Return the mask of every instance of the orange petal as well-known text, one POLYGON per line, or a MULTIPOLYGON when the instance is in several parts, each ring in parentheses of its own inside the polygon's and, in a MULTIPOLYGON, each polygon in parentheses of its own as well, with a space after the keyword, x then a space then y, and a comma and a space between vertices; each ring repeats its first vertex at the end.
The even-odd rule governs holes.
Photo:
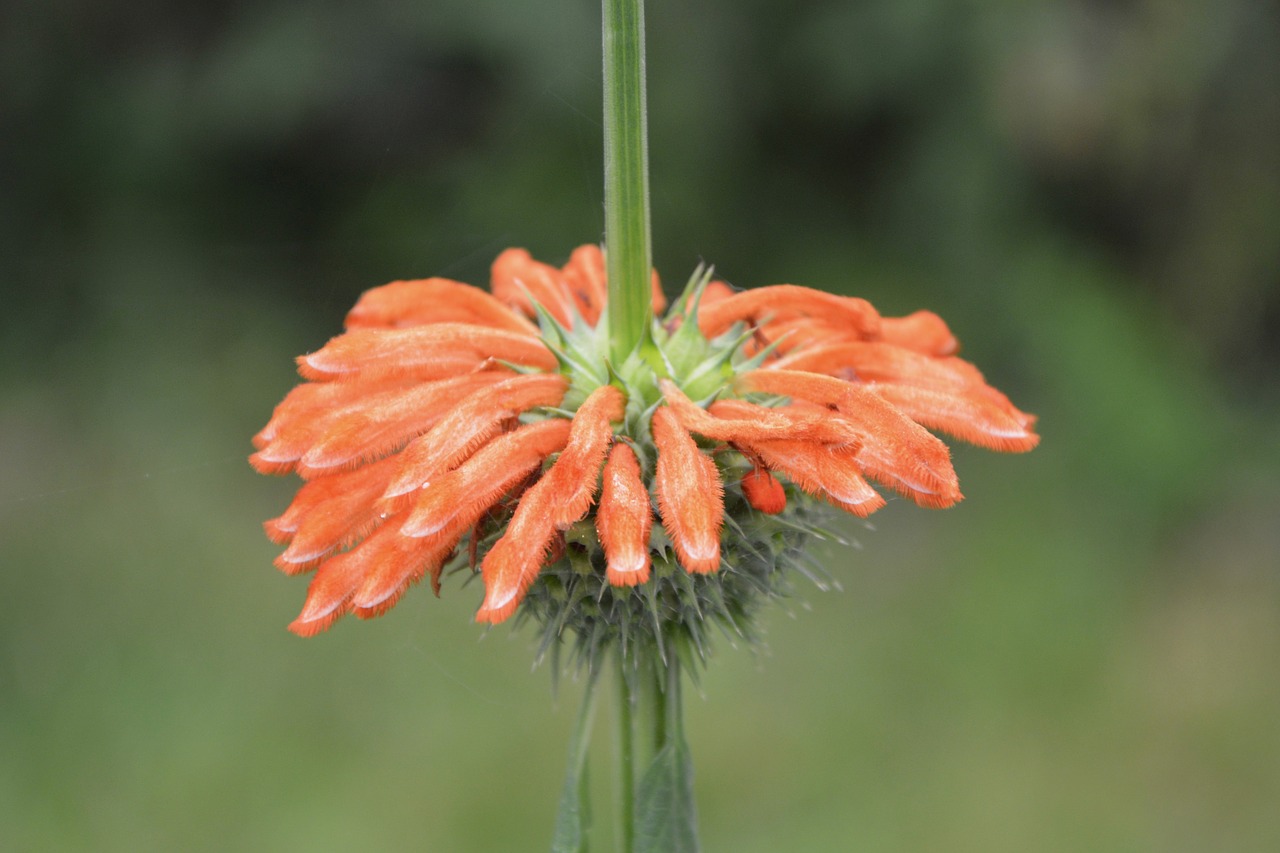
POLYGON ((857 458, 866 474, 908 496, 923 506, 939 508, 950 506, 962 498, 947 446, 900 411, 864 387, 831 377, 798 371, 761 369, 742 374, 739 378, 742 387, 759 392, 791 396, 834 408, 863 434, 864 444, 857 458))
POLYGON ((395 605, 409 586, 420 581, 425 576, 430 575, 438 595, 439 589, 439 577, 445 563, 451 556, 457 545, 457 539, 451 542, 442 540, 429 545, 424 543, 420 551, 416 551, 412 559, 386 559, 371 568, 351 597, 347 608, 359 618, 366 619, 383 615, 395 605))
POLYGON ((882 318, 880 332, 881 339, 888 343, 904 347, 935 356, 947 356, 955 354, 959 349, 959 344, 941 317, 931 312, 922 310, 901 318, 882 318))
POLYGON ((1039 437, 1028 429, 1030 417, 1014 409, 1012 413, 981 393, 973 392, 942 391, 894 383, 874 383, 867 386, 875 393, 921 425, 947 433, 976 445, 1003 452, 1026 452, 1038 445, 1039 437))
POLYGON ((395 457, 388 457, 373 464, 315 479, 303 485, 286 511, 278 518, 266 523, 268 534, 273 540, 290 546, 274 561, 281 570, 291 574, 303 571, 340 546, 363 536, 380 521, 380 513, 375 504, 397 464, 395 457))
POLYGON ((540 488, 546 480, 541 480, 524 493, 503 536, 496 542, 483 561, 482 571, 486 592, 483 602, 475 617, 478 622, 500 623, 512 615, 544 564, 557 529, 550 516, 556 505, 556 497, 550 489, 540 488))
POLYGON ((455 466, 501 430, 503 422, 538 406, 554 406, 562 401, 568 381, 560 374, 524 374, 479 390, 454 405, 431 429, 409 443, 401 454, 401 468, 389 484, 384 497, 389 499, 415 491, 440 474, 455 466))
POLYGON ((650 571, 649 537, 652 523, 652 509, 634 451, 625 443, 619 442, 614 444, 604 469, 602 493, 596 519, 597 531, 605 552, 607 580, 615 586, 633 586, 647 581, 650 571))
POLYGON ((821 319, 825 322, 837 324, 858 335, 873 335, 878 333, 880 317, 871 304, 859 298, 839 296, 795 285, 775 285, 741 292, 699 309, 699 326, 704 335, 710 338, 723 334, 735 323, 749 320, 756 324, 769 318, 779 319, 799 316, 821 319))
POLYGON ((493 262, 491 270, 491 291, 497 299, 530 317, 537 316, 533 306, 535 301, 561 324, 570 326, 575 312, 579 311, 579 305, 560 270, 534 260, 525 249, 512 248, 504 251, 493 262))
MULTIPOLYGON (((409 440, 426 431, 454 407, 458 397, 499 383, 511 375, 505 372, 487 371, 381 393, 323 418, 322 432, 297 460, 297 471, 304 479, 319 476, 341 467, 378 458, 401 447, 409 440)), ((278 459, 298 449, 298 445, 278 440, 264 450, 278 459)))
POLYGON ((669 407, 659 407, 652 416, 651 429, 658 454, 655 483, 661 520, 674 545, 680 562, 689 572, 704 573, 718 570, 720 559, 720 529, 723 522, 723 487, 718 470, 712 459, 700 451, 692 438, 669 407))
POLYGON ((595 494, 601 464, 612 435, 611 421, 622 417, 625 398, 617 388, 605 385, 592 392, 575 414, 567 445, 554 464, 521 499, 505 533, 486 556, 482 568, 486 589, 486 597, 476 617, 478 621, 501 622, 513 613, 547 558, 547 551, 557 533, 585 515, 595 494))
POLYGON ((768 470, 753 466, 750 472, 744 476, 740 484, 745 498, 752 507, 766 514, 778 514, 786 508, 786 495, 783 486, 768 470))
POLYGON ((319 350, 299 358, 299 372, 309 378, 325 380, 341 377, 385 375, 435 369, 438 365, 470 364, 474 367, 489 358, 553 371, 557 366, 557 359, 538 338, 527 334, 461 323, 439 323, 400 329, 357 329, 335 337, 319 350))
POLYGON ((603 310, 607 300, 606 272, 604 255, 599 246, 589 243, 578 248, 572 253, 568 262, 562 269, 563 279, 574 295, 584 318, 590 325, 595 325, 603 310))
POLYGON ((747 449, 773 470, 786 476, 801 489, 811 494, 825 499, 848 512, 864 517, 884 506, 884 500, 863 478, 856 453, 806 442, 788 441, 767 441, 748 445, 747 449))
POLYGON ((882 342, 842 341, 794 350, 770 365, 771 369, 799 370, 833 375, 853 381, 889 381, 942 390, 960 389, 987 385, 982 375, 971 363, 955 357, 935 357, 894 344, 882 342))
POLYGON ((398 535, 398 519, 391 518, 369 536, 351 549, 324 562, 311 582, 301 615, 289 626, 289 630, 301 636, 311 636, 327 628, 349 610, 352 597, 369 576, 388 562, 411 572, 428 570, 432 544, 398 535))
POLYGON ((493 439, 462 464, 423 487, 402 527, 404 535, 412 537, 441 538, 460 536, 511 489, 540 467, 547 456, 563 448, 570 435, 571 422, 561 418, 553 418, 524 426, 493 439))
POLYGON ((652 309, 654 314, 659 316, 666 310, 667 302, 661 284, 658 272, 653 270, 651 276, 651 293, 652 309))
POLYGON ((718 280, 713 280, 704 288, 700 302, 700 307, 707 307, 728 298, 738 292, 724 281, 718 280))
POLYGON ((575 413, 567 446, 544 476, 547 486, 541 486, 556 495, 551 519, 558 529, 564 529, 586 515, 596 494, 601 466, 612 439, 612 421, 622 419, 626 397, 617 387, 606 385, 594 389, 575 413))
POLYGON ((664 398, 685 429, 716 441, 734 442, 747 440, 788 439, 806 440, 839 445, 853 444, 859 442, 859 436, 847 422, 840 418, 826 414, 808 413, 777 409, 748 403, 733 408, 732 413, 714 403, 709 411, 698 407, 670 380, 664 379, 659 381, 664 398))
MULTIPOLYGON (((410 396, 420 399, 440 393, 438 389, 455 387, 459 382, 471 382, 466 376, 415 385, 396 381, 362 382, 309 383, 294 389, 277 409, 271 421, 255 438, 261 449, 249 458, 254 468, 263 473, 286 473, 293 470, 301 457, 323 440, 333 425, 348 415, 395 406, 410 396)), ((502 379, 502 374, 492 373, 494 381, 502 379)))
POLYGON ((386 328, 400 328, 434 323, 453 322, 482 325, 536 336, 539 329, 526 319, 510 310, 490 294, 476 287, 441 278, 431 278, 423 280, 398 281, 366 291, 347 315, 345 324, 348 329, 377 327, 386 328))
POLYGON ((282 433, 294 428, 301 424, 315 421, 317 415, 326 415, 334 411, 359 402, 380 391, 406 387, 413 381, 400 377, 393 377, 374 382, 305 382, 293 388, 275 408, 269 422, 252 439, 254 446, 260 449, 266 447, 282 433))

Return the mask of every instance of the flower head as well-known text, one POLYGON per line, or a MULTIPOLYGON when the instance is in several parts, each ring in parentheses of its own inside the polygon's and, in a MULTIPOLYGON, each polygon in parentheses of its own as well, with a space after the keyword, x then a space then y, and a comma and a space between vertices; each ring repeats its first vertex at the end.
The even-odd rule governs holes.
POLYGON ((622 364, 610 363, 602 315, 607 305, 602 250, 584 245, 562 269, 539 263, 518 248, 506 251, 493 263, 491 292, 439 278, 388 284, 365 293, 347 316, 345 332, 297 361, 305 381, 289 393, 254 439, 253 467, 266 474, 297 473, 305 482, 287 511, 264 525, 270 538, 286 546, 276 564, 287 573, 315 571, 302 612, 289 628, 302 636, 318 633, 346 613, 368 618, 389 610, 410 585, 429 577, 438 594, 443 573, 470 568, 481 576, 485 592, 476 620, 496 624, 521 611, 543 624, 548 646, 569 628, 587 653, 615 639, 686 637, 702 650, 701 618, 709 614, 740 631, 757 598, 783 589, 783 570, 796 564, 822 505, 864 517, 885 504, 871 480, 926 507, 944 508, 962 499, 948 449, 930 429, 999 451, 1027 451, 1038 442, 1033 421, 956 354, 958 344, 942 320, 928 311, 887 319, 865 301, 784 284, 739 293, 699 272, 668 312, 655 274, 652 339, 622 364))

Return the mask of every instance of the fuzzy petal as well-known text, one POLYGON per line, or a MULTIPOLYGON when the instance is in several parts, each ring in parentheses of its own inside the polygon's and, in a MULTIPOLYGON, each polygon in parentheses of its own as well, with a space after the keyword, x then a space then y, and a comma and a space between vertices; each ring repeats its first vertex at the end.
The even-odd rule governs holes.
POLYGON ((429 571, 433 544, 401 536, 398 531, 398 519, 391 518, 368 537, 351 549, 324 562, 312 581, 301 614, 289 627, 290 631, 305 637, 319 633, 351 609, 351 601, 356 592, 379 567, 392 564, 411 573, 429 571))
POLYGON ((470 364, 473 369, 489 360, 503 361, 548 370, 557 369, 557 359, 538 338, 522 333, 462 323, 440 323, 399 329, 360 328, 335 337, 319 350, 299 358, 299 372, 308 378, 322 381, 342 377, 391 375, 431 370, 438 365, 470 364))
POLYGON ((607 299, 606 269, 604 256, 599 246, 589 243, 578 248, 572 253, 568 262, 562 269, 564 281, 575 297, 584 318, 590 325, 595 325, 603 312, 607 299))
POLYGON ((574 315, 580 312, 580 306, 563 275, 558 269, 534 260, 526 250, 513 248, 503 251, 491 265, 491 290, 497 299, 530 317, 536 317, 535 302, 565 326, 571 325, 574 315))
POLYGON ((536 407, 560 404, 567 386, 567 380, 558 374, 524 374, 479 390, 455 404, 431 429, 409 443, 401 454, 401 468, 388 485, 384 498, 392 499, 419 489, 434 478, 457 465, 500 431, 504 422, 536 407))
POLYGON ((851 334, 872 335, 879 333, 880 316, 869 303, 859 298, 839 296, 795 285, 774 285, 738 293, 702 308, 699 313, 699 327, 709 339, 725 333, 735 322, 750 321, 757 324, 771 318, 786 318, 798 316, 815 318, 847 328, 851 334))
POLYGON ((319 476, 342 467, 381 457, 401 447, 409 440, 428 430, 456 405, 457 398, 504 381, 511 374, 495 371, 487 371, 415 386, 402 391, 398 390, 377 395, 323 419, 323 432, 298 460, 297 471, 304 478, 319 476))
POLYGON ((366 291, 347 315, 345 324, 348 329, 363 328, 401 328, 434 323, 451 322, 481 325, 534 336, 538 334, 537 327, 505 306, 490 294, 479 288, 442 278, 432 278, 423 280, 398 281, 366 291))
POLYGON ((513 613, 543 565, 554 539, 559 532, 585 515, 596 493, 600 468, 612 437, 611 421, 622 417, 625 398, 616 387, 605 385, 594 390, 579 408, 573 420, 567 445, 554 464, 521 499, 505 533, 486 556, 482 568, 487 594, 476 617, 477 621, 497 623, 503 621, 513 613))
POLYGON ((562 449, 569 438, 571 425, 567 419, 553 418, 522 427, 493 439, 462 464, 423 487, 402 527, 402 533, 409 537, 444 538, 460 536, 509 491, 541 467, 547 456, 562 449))
POLYGON ((717 570, 720 562, 720 530, 723 523, 723 487, 718 470, 713 460, 701 451, 670 407, 659 407, 652 417, 651 428, 658 455, 655 484, 662 522, 675 547, 680 562, 691 573, 705 573, 717 570))
POLYGON ((259 435, 270 437, 250 459, 251 464, 262 473, 286 473, 297 468, 307 477, 331 473, 346 462, 379 456, 430 426, 458 391, 500 381, 511 373, 492 371, 417 384, 345 382, 333 383, 312 383, 295 389, 285 401, 295 403, 285 411, 280 411, 259 435), (362 423, 378 424, 376 434, 364 436, 350 433, 362 423), (327 447, 299 467, 302 458, 322 444, 327 447), (360 447, 355 453, 346 453, 354 446, 360 447), (322 464, 332 455, 332 465, 322 464))
POLYGON ((877 395, 923 426, 941 431, 973 444, 1002 452, 1027 452, 1038 444, 1039 436, 1029 430, 1034 419, 1011 407, 1007 409, 976 390, 970 392, 942 391, 894 383, 874 383, 867 386, 877 395))
POLYGON ((552 519, 557 529, 564 529, 586 515, 598 489, 600 470, 612 439, 612 422, 622 419, 626 397, 619 389, 610 385, 603 385, 594 390, 578 409, 573 418, 569 442, 544 478, 549 482, 546 488, 556 495, 552 519))
POLYGON ((766 469, 753 466, 750 472, 744 476, 740 484, 745 498, 754 509, 770 515, 782 512, 786 506, 786 495, 782 484, 766 469))
POLYGON ((653 512, 634 451, 627 444, 620 442, 614 445, 604 469, 602 493, 596 519, 597 531, 605 552, 607 580, 615 586, 632 586, 646 582, 649 578, 651 561, 649 543, 653 512))
POLYGON ((486 593, 482 604, 475 617, 476 621, 496 624, 505 620, 513 614, 545 562, 558 530, 550 517, 556 504, 555 496, 549 488, 538 488, 544 481, 540 480, 521 499, 504 535, 496 543, 483 560, 482 571, 486 593))
POLYGON ((959 349, 959 343, 940 316, 932 312, 922 310, 901 318, 882 318, 880 333, 881 339, 889 343, 918 351, 933 356, 953 356, 959 349))
POLYGON ((859 435, 848 422, 837 416, 822 414, 788 411, 747 403, 734 409, 734 415, 725 416, 726 410, 713 403, 709 411, 698 407, 670 380, 662 379, 659 384, 668 405, 676 415, 682 426, 689 431, 713 440, 729 442, 774 439, 793 439, 840 445, 859 443, 859 435))
POLYGON ((348 605, 350 612, 362 619, 373 618, 384 614, 397 603, 408 587, 429 575, 438 594, 440 573, 456 547, 457 539, 451 542, 443 540, 430 543, 423 543, 410 539, 411 546, 403 541, 399 543, 401 552, 412 549, 411 557, 402 559, 385 559, 372 567, 352 595, 348 605))
POLYGON ((273 541, 290 546, 274 562, 283 571, 292 574, 304 571, 339 547, 363 536, 380 522, 380 514, 374 504, 395 469, 397 461, 393 456, 379 462, 316 479, 304 484, 283 515, 265 524, 273 541))
MULTIPOLYGON (((283 433, 307 424, 314 423, 321 417, 353 405, 360 405, 366 398, 384 391, 408 387, 413 381, 400 377, 395 377, 373 382, 305 382, 293 388, 275 408, 269 422, 252 439, 254 446, 260 449, 266 448, 283 433)), ((259 468, 262 473, 268 473, 259 468)))
POLYGON ((666 310, 667 302, 661 283, 658 272, 654 270, 651 275, 651 291, 652 309, 655 315, 659 316, 666 310))
POLYGON ((923 506, 942 508, 952 505, 962 498, 947 446, 897 409, 864 387, 831 377, 797 371, 763 369, 751 371, 738 377, 742 387, 759 392, 786 395, 810 401, 836 410, 863 433, 864 443, 857 457, 867 475, 904 494, 923 506))
POLYGON ((771 369, 807 371, 832 375, 851 381, 887 381, 940 390, 964 389, 986 385, 983 375, 970 363, 955 357, 936 357, 897 345, 883 342, 843 341, 795 350, 770 365, 771 369))
POLYGON ((749 452, 764 462, 767 467, 786 476, 802 490, 826 500, 850 513, 864 517, 884 506, 884 500, 865 480, 856 454, 806 442, 788 441, 766 441, 748 445, 749 452))

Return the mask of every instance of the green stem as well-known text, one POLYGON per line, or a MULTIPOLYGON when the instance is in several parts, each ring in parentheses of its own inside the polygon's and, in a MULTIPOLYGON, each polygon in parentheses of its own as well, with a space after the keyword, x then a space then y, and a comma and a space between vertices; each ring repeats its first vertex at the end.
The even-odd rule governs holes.
POLYGON ((633 715, 635 705, 632 687, 625 674, 625 661, 619 644, 617 657, 618 709, 618 742, 619 756, 617 764, 617 791, 619 851, 630 853, 634 848, 635 822, 635 745, 633 715))
POLYGON ((608 283, 608 325, 611 357, 619 365, 646 338, 651 314, 651 245, 649 207, 643 0, 602 0, 603 29, 606 246, 608 283))
POLYGON ((590 673, 571 739, 565 783, 561 796, 551 853, 586 853, 589 847, 589 832, 591 820, 587 774, 587 761, 591 730, 595 714, 599 668, 590 673))

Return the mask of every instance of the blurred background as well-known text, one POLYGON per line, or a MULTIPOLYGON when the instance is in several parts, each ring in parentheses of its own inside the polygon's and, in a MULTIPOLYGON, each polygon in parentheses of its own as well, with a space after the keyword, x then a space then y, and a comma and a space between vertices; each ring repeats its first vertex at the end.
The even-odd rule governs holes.
MULTIPOLYGON (((688 711, 707 851, 1259 851, 1280 849, 1280 105, 1280 7, 1260 0, 1044 0, 1040 2, 652 0, 648 11, 655 262, 673 290, 701 259, 742 288, 785 281, 868 297, 887 315, 928 307, 942 314, 992 382, 1041 419, 1042 447, 1022 458, 955 448, 966 503, 940 514, 895 500, 855 535, 862 548, 823 552, 843 592, 807 590, 773 616, 763 654, 723 643, 688 711)), ((550 263, 602 235, 598 4, 589 0, 373 2, 9 0, 0 11, 0 594, 0 842, 4 850, 545 850, 581 684, 530 669, 531 635, 472 624, 479 588, 413 591, 389 616, 302 641, 283 630, 301 606, 306 583, 277 574, 260 522, 281 512, 297 482, 259 477, 248 468, 249 439, 295 380, 292 358, 327 341, 361 290, 398 278, 442 275, 482 284, 499 249, 519 244, 550 263)), ((600 830, 608 840, 609 730, 599 736, 600 830)))

